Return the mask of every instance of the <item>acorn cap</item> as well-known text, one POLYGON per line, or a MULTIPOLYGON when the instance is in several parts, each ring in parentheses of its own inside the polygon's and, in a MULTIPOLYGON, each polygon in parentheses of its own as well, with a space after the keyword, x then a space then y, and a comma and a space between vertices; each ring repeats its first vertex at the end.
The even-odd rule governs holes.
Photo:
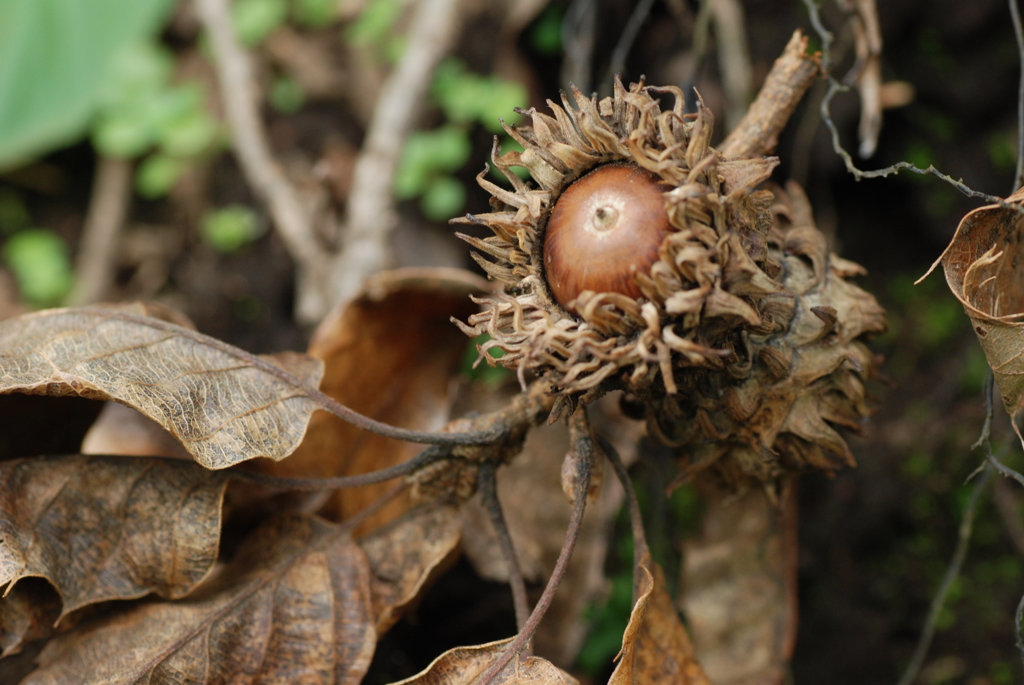
POLYGON ((541 375, 559 397, 553 416, 620 388, 648 408, 649 422, 665 441, 687 449, 693 469, 732 456, 725 471, 771 478, 793 463, 834 468, 850 456, 847 447, 827 422, 854 425, 866 414, 863 385, 874 364, 861 339, 885 329, 884 313, 871 296, 845 280, 861 269, 828 253, 824 237, 814 226, 806 199, 795 185, 789 194, 756 189, 778 164, 778 158, 728 160, 709 147, 714 119, 699 99, 696 114, 686 114, 681 90, 632 84, 627 91, 617 79, 613 96, 599 101, 572 90, 576 109, 562 96, 562 107, 549 102, 553 117, 528 109, 531 126, 505 128, 525 149, 500 155, 496 140, 491 160, 509 181, 510 190, 489 182, 482 171, 477 181, 492 194, 493 212, 454 221, 487 226, 495 234, 489 238, 462 237, 479 251, 472 255, 490 277, 504 283, 503 291, 478 300, 485 308, 460 327, 469 335, 491 337, 480 349, 487 362, 541 375), (663 112, 652 94, 670 93, 674 109, 663 112), (527 167, 533 182, 521 180, 510 167, 527 167), (494 347, 505 351, 499 360, 488 354, 494 347))

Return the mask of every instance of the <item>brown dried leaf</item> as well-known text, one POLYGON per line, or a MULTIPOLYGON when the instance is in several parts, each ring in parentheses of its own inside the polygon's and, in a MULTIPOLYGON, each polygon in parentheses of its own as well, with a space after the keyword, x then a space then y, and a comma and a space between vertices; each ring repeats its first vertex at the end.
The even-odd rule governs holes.
POLYGON ((639 582, 635 587, 636 600, 624 635, 618 663, 609 681, 609 685, 648 685, 654 683, 677 683, 681 685, 711 685, 694 654, 693 647, 666 586, 663 570, 646 555, 634 572, 640 576, 639 582))
MULTIPOLYGON (((448 419, 450 382, 468 342, 449 318, 467 316, 478 308, 467 297, 486 290, 488 284, 471 273, 457 269, 423 268, 384 272, 369 280, 363 295, 327 316, 314 334, 308 354, 324 362, 325 371, 320 390, 345 405, 369 417, 406 428, 440 429, 448 419)), ((277 463, 262 461, 252 464, 263 472, 279 476, 312 477, 346 476, 377 470, 408 460, 423 447, 366 433, 325 413, 313 416, 306 437, 290 459, 277 463)), ((333 519, 345 519, 379 499, 391 484, 384 483, 346 490, 333 497, 322 513, 333 519)), ((387 506, 363 526, 369 530, 401 515, 409 506, 408 499, 399 499, 387 506)))
MULTIPOLYGON (((421 673, 393 685, 470 685, 501 655, 511 639, 481 645, 452 649, 437 658, 421 673)), ((547 661, 538 657, 529 657, 523 660, 513 659, 490 681, 490 685, 519 685, 534 684, 543 685, 576 684, 576 680, 547 661)))
POLYGON ((184 597, 208 575, 216 560, 220 538, 221 508, 227 479, 221 474, 212 474, 193 463, 167 460, 76 456, 0 462, 0 586, 6 585, 8 592, 0 601, 0 645, 13 654, 25 640, 47 634, 40 626, 51 625, 84 606, 114 599, 134 599, 153 592, 167 598, 184 597), (33 577, 44 578, 56 589, 62 602, 54 606, 44 588, 22 592, 20 580, 33 577))
POLYGON ((701 537, 687 542, 684 550, 683 601, 700 661, 714 685, 773 685, 783 682, 795 642, 797 622, 796 582, 797 578, 796 508, 795 487, 783 492, 781 508, 771 502, 762 488, 756 485, 740 496, 702 480, 699 485, 707 505, 703 516, 701 537))
POLYGON ((48 310, 0 322, 0 394, 16 392, 54 396, 78 396, 119 402, 139 410, 169 430, 203 466, 217 470, 260 455, 281 460, 297 448, 313 411, 324 408, 308 394, 319 380, 319 364, 311 360, 300 361, 299 355, 260 358, 178 325, 109 307, 48 310))
MULTIPOLYGON (((949 287, 965 308, 994 374, 1005 408, 1018 430, 1017 419, 1024 408, 1024 215, 1017 211, 997 205, 987 205, 965 215, 947 249, 932 267, 942 264, 949 287)), ((1024 187, 1006 199, 1008 203, 1024 208, 1024 187)))
POLYGON ((286 683, 337 685, 359 683, 369 665, 376 641, 370 595, 370 575, 366 558, 346 530, 311 518, 288 514, 267 522, 248 539, 236 557, 198 597, 172 602, 145 602, 52 639, 40 654, 39 667, 22 685, 173 683, 244 683, 248 685, 282 685, 286 683))
POLYGON ((404 610, 417 596, 439 567, 452 554, 459 542, 461 530, 458 508, 450 504, 439 502, 418 507, 401 518, 361 539, 358 543, 368 557, 372 573, 371 582, 372 601, 378 635, 383 634, 398 620, 404 610))

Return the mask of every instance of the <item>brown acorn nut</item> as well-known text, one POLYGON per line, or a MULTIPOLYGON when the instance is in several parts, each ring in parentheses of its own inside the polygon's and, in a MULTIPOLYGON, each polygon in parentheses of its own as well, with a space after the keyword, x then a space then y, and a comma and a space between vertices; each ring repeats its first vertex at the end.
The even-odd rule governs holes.
POLYGON ((555 300, 569 312, 575 313, 575 299, 584 291, 619 293, 637 299, 643 296, 634 276, 638 271, 646 273, 658 258, 658 247, 672 228, 666 212, 658 175, 630 164, 605 164, 581 177, 565 190, 554 205, 546 228, 543 251, 546 281, 555 300))

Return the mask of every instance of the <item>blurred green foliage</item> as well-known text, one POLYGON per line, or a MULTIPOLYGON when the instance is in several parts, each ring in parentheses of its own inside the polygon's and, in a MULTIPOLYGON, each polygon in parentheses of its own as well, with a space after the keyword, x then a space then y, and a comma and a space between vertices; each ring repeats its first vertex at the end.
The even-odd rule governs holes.
POLYGON ((154 41, 133 45, 117 59, 101 92, 100 104, 92 135, 93 144, 100 153, 112 157, 131 158, 152 152, 140 165, 136 173, 135 186, 139 194, 148 199, 165 195, 193 161, 214 149, 221 136, 220 125, 207 110, 205 93, 199 83, 191 82, 175 85, 171 83, 174 66, 173 56, 167 48, 154 41))
POLYGON ((271 84, 268 94, 268 101, 275 110, 287 114, 299 111, 305 103, 305 93, 299 83, 289 76, 282 75, 274 78, 271 84))
POLYGON ((22 297, 34 307, 41 308, 59 305, 68 294, 73 284, 73 275, 65 242, 55 233, 46 229, 34 228, 19 230, 7 240, 3 247, 3 260, 14 276, 22 297))
POLYGON ((450 57, 438 66, 430 92, 444 114, 448 123, 438 129, 413 133, 405 143, 395 180, 395 195, 400 201, 419 197, 421 210, 429 220, 440 222, 462 213, 467 192, 462 183, 451 175, 466 165, 472 151, 471 126, 479 123, 492 132, 502 131, 499 116, 515 123, 520 117, 513 110, 526 104, 527 94, 523 85, 491 76, 482 76, 468 71, 461 61, 450 57))
MULTIPOLYGON (((508 379, 513 372, 502 366, 491 366, 484 360, 477 361, 480 357, 477 346, 482 345, 491 339, 489 335, 485 334, 471 340, 460 363, 460 372, 469 382, 479 382, 489 385, 496 386, 508 379)), ((504 351, 499 348, 492 348, 489 353, 496 359, 500 359, 504 355, 504 351)))
POLYGON ((232 17, 236 37, 244 45, 251 48, 256 46, 285 22, 288 12, 287 0, 236 0, 231 7, 232 17))
POLYGON ((0 2, 0 167, 10 167, 68 143, 84 133, 101 101, 101 95, 117 65, 123 62, 125 54, 156 31, 174 4, 175 0, 33 0, 18 2, 0 2))
POLYGON ((243 205, 229 205, 229 206, 207 212, 201 223, 201 233, 203 240, 218 251, 225 253, 231 253, 256 240, 263 234, 265 229, 252 209, 243 205))
POLYGON ((503 132, 501 119, 510 124, 518 123, 522 117, 513 110, 518 107, 525 107, 528 101, 527 91, 522 84, 502 79, 493 75, 481 75, 470 72, 462 61, 455 58, 446 58, 437 68, 431 87, 431 93, 449 121, 462 124, 477 122, 490 132, 498 134, 503 132))
POLYGON ((564 7, 556 3, 549 3, 534 24, 529 33, 529 42, 532 48, 542 55, 557 55, 563 50, 562 29, 565 11, 564 7))

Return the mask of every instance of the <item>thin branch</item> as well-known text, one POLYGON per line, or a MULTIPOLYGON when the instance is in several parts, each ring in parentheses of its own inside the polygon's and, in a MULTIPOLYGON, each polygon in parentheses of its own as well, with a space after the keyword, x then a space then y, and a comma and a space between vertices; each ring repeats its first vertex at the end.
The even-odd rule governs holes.
POLYGON ((233 147, 247 181, 266 203, 279 233, 300 271, 319 272, 325 262, 323 249, 317 242, 311 218, 296 189, 290 182, 271 153, 259 110, 251 59, 236 39, 227 0, 196 0, 196 7, 201 21, 209 36, 227 119, 231 129, 233 147))
POLYGON ((573 0, 566 11, 562 27, 562 39, 564 47, 564 56, 560 77, 564 91, 569 92, 570 86, 574 84, 584 92, 589 92, 592 78, 591 63, 595 43, 597 8, 597 4, 591 0, 573 0))
POLYGON ((435 462, 451 458, 450 450, 435 445, 429 447, 410 460, 377 471, 351 476, 298 478, 277 476, 242 470, 233 470, 228 473, 233 479, 282 490, 311 491, 357 487, 383 482, 412 474, 435 462))
POLYGON ((79 306, 96 302, 104 298, 112 284, 119 237, 130 205, 132 192, 132 165, 131 160, 102 156, 98 158, 88 212, 84 223, 78 256, 76 260, 76 282, 69 301, 69 306, 79 306))
POLYGON ((487 460, 479 465, 478 486, 484 508, 488 513, 495 531, 499 546, 508 565, 509 583, 513 597, 513 603, 516 617, 517 631, 522 632, 530 613, 528 603, 525 583, 515 549, 497 493, 496 475, 497 465, 493 460, 487 460))
MULTIPOLYGON (((620 483, 626 495, 629 509, 632 533, 634 540, 634 566, 639 566, 642 560, 650 556, 640 508, 632 482, 618 452, 610 442, 602 436, 597 436, 598 447, 611 464, 620 483)), ((636 582, 636 573, 633 581, 636 582)))
POLYGON ((1018 4, 1018 0, 1009 0, 1009 6, 1020 58, 1021 70, 1018 94, 1018 129, 1017 162, 1013 186, 1011 190, 1011 194, 1021 187, 1024 182, 1024 36, 1018 4))
POLYGON ((607 87, 610 91, 613 78, 625 71, 626 59, 644 22, 647 18, 654 4, 654 0, 639 0, 626 23, 611 55, 609 66, 602 83, 602 87, 607 87))
POLYGON ((782 54, 775 62, 754 102, 736 128, 728 135, 719 148, 719 152, 725 157, 731 159, 753 159, 772 152, 777 145, 779 136, 799 102, 811 84, 821 73, 821 63, 816 56, 806 55, 807 39, 800 31, 795 31, 782 54))
MULTIPOLYGON (((897 174, 902 170, 907 170, 917 174, 935 176, 952 186, 968 197, 978 198, 1024 215, 1024 206, 1008 203, 1003 198, 973 190, 960 180, 955 180, 932 166, 922 169, 908 162, 901 161, 886 168, 866 171, 858 168, 854 163, 850 154, 843 148, 837 126, 831 117, 830 110, 831 102, 836 93, 849 91, 848 88, 829 75, 829 88, 821 103, 820 110, 822 119, 830 130, 833 149, 843 161, 848 172, 858 180, 869 178, 882 178, 897 174)), ((818 14, 818 6, 814 0, 803 0, 808 9, 812 25, 822 41, 822 66, 827 69, 831 59, 829 52, 833 37, 824 27, 818 14)))
POLYGON ((932 601, 928 616, 911 660, 897 685, 912 685, 917 678, 925 660, 937 627, 938 618, 953 584, 959 574, 965 559, 973 529, 973 525, 981 497, 991 480, 994 470, 986 467, 975 485, 960 524, 957 545, 941 584, 932 601))
POLYGON ((406 37, 406 46, 401 60, 384 84, 360 154, 355 164, 345 223, 344 248, 332 262, 330 269, 330 305, 348 301, 360 291, 366 278, 387 266, 390 261, 389 237, 398 222, 392 188, 402 148, 422 107, 435 67, 454 41, 459 20, 461 0, 420 0, 416 5, 406 37))
POLYGON ((544 397, 543 386, 535 385, 531 392, 518 394, 511 404, 501 410, 468 420, 473 426, 486 426, 481 430, 444 433, 399 428, 363 415, 346 406, 287 371, 259 357, 210 336, 161 320, 103 308, 86 308, 76 312, 82 316, 88 315, 121 320, 188 338, 200 344, 236 358, 249 365, 288 384, 301 394, 320 404, 324 410, 359 428, 378 435, 408 442, 452 446, 461 445, 466 446, 489 445, 501 441, 511 428, 529 425, 554 401, 544 397))
POLYGON ((498 659, 475 681, 476 685, 488 685, 504 667, 529 644, 540 622, 553 601, 554 596, 566 573, 581 529, 588 497, 594 446, 589 434, 580 437, 576 445, 579 457, 578 467, 573 507, 562 548, 551 576, 541 596, 524 626, 498 659))

